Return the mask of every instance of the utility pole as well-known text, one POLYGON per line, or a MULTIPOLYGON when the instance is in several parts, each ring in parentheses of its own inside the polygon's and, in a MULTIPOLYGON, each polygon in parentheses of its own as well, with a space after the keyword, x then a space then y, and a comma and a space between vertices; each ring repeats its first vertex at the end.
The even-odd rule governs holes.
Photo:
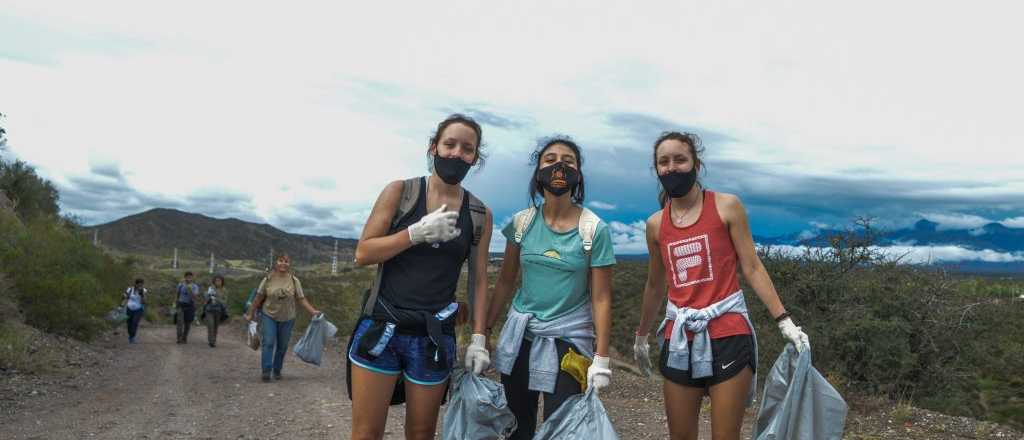
POLYGON ((331 272, 332 276, 337 274, 338 264, 338 243, 337 238, 334 242, 334 249, 332 259, 331 272))
POLYGON ((178 250, 175 246, 174 251, 174 253, 172 265, 172 269, 178 269, 178 250))
POLYGON ((209 273, 212 274, 214 273, 215 263, 214 257, 214 253, 212 252, 211 251, 210 264, 209 273))

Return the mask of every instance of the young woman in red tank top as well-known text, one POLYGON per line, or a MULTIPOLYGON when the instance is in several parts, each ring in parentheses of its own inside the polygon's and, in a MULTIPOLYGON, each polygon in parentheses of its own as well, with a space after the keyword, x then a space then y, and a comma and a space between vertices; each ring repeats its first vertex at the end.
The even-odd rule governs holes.
MULTIPOLYGON (((737 274, 739 270, 779 324, 784 337, 801 349, 809 346, 807 335, 794 325, 781 302, 770 278, 756 253, 745 209, 736 195, 712 192, 697 184, 697 175, 702 168, 700 139, 695 134, 671 132, 662 135, 654 144, 654 163, 662 188, 659 200, 662 208, 647 219, 647 239, 650 259, 648 277, 644 293, 641 317, 634 346, 634 356, 642 371, 649 374, 651 368, 647 336, 665 295, 674 308, 702 309, 725 300, 740 291, 737 274)), ((737 313, 725 313, 708 322, 706 329, 709 336, 712 355, 712 376, 693 378, 694 368, 683 370, 667 366, 668 344, 663 348, 659 368, 664 378, 664 398, 669 431, 672 439, 697 439, 699 410, 705 393, 711 397, 712 434, 715 439, 739 439, 744 413, 756 363, 752 330, 745 315, 737 313)), ((692 350, 694 334, 687 329, 688 349, 692 350)), ((681 323, 666 321, 666 328, 670 330, 681 323)))

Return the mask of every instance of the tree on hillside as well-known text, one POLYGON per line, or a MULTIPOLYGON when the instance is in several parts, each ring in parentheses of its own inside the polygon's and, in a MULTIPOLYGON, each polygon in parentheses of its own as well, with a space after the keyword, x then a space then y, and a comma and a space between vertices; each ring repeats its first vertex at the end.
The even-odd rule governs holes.
POLYGON ((58 202, 59 194, 55 186, 49 181, 37 175, 34 168, 21 160, 7 163, 0 163, 0 189, 7 197, 14 206, 16 212, 24 219, 41 215, 46 216, 56 216, 59 212, 58 202))
MULTIPOLYGON (((14 208, 18 215, 24 218, 39 216, 55 216, 59 214, 58 200, 59 194, 55 186, 49 181, 37 175, 35 169, 24 162, 19 160, 8 162, 0 158, 0 191, 14 208)), ((0 150, 5 149, 7 141, 6 130, 3 125, 5 116, 0 112, 0 150)))

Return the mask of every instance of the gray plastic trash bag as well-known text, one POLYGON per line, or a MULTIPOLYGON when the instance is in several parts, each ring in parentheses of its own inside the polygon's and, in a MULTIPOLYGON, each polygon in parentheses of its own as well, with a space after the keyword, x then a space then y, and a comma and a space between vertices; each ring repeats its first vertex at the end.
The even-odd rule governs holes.
POLYGON ((128 317, 126 307, 120 306, 108 312, 106 319, 113 324, 117 325, 123 323, 128 320, 128 317))
POLYGON ((768 375, 764 389, 764 395, 755 426, 754 440, 829 440, 842 438, 848 408, 843 398, 811 364, 811 352, 809 348, 798 354, 793 344, 787 344, 785 349, 780 355, 768 375))
POLYGON ((585 393, 569 397, 541 426, 532 440, 618 440, 619 438, 615 431, 604 407, 594 389, 588 389, 585 393))
POLYGON ((496 440, 509 434, 516 428, 516 419, 508 407, 503 386, 495 381, 473 374, 461 368, 455 368, 452 374, 450 399, 443 420, 442 440, 496 440))
POLYGON ((328 323, 323 313, 320 313, 311 320, 304 335, 294 347, 294 351, 297 357, 306 362, 320 366, 322 355, 325 343, 328 323))

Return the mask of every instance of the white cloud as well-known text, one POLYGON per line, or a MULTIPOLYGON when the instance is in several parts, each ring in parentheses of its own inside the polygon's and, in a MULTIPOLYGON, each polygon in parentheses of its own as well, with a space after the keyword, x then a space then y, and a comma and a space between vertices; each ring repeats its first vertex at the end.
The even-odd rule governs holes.
MULTIPOLYGON (((387 181, 424 172, 424 141, 445 108, 478 107, 532 123, 521 129, 486 128, 485 137, 495 151, 527 152, 534 136, 558 131, 609 148, 649 149, 601 118, 612 111, 641 113, 732 136, 735 140, 709 148, 712 159, 753 159, 787 173, 844 176, 852 169, 873 169, 877 176, 936 183, 920 194, 1007 197, 1024 195, 1023 156, 1013 152, 1024 140, 1015 116, 1023 96, 1024 58, 1001 55, 1015 52, 1024 32, 1015 21, 1024 5, 919 2, 755 4, 659 2, 640 8, 621 2, 559 3, 532 1, 490 4, 455 0, 442 9, 431 3, 404 3, 400 15, 387 3, 316 2, 304 7, 225 2, 182 1, 160 5, 116 1, 20 2, 2 7, 8 23, 24 23, 27 31, 10 35, 0 26, 0 53, 19 55, 0 59, 0 91, 13 151, 59 184, 84 173, 93 158, 114 158, 130 187, 150 195, 179 199, 213 184, 252 195, 256 212, 266 218, 296 202, 327 204, 352 212, 365 212, 387 181), (980 186, 947 188, 948 175, 980 186), (83 46, 80 36, 102 35, 83 46)), ((645 170, 621 170, 625 179, 635 175, 645 170)), ((778 182, 746 182, 773 189, 778 182)), ((484 171, 479 179, 502 178, 484 171)))
POLYGON ((1017 217, 1013 218, 1007 218, 999 222, 1007 227, 1012 228, 1024 228, 1024 217, 1017 217))
POLYGON ((816 237, 820 234, 818 232, 809 230, 804 230, 798 235, 797 239, 800 240, 808 240, 816 237))
MULTIPOLYGON (((497 225, 493 225, 493 230, 489 247, 489 252, 494 253, 502 253, 505 251, 507 240, 504 235, 501 231, 502 226, 497 225)), ((508 222, 502 223, 504 224, 508 222)))
POLYGON ((618 207, 614 204, 596 200, 588 203, 590 207, 601 210, 614 210, 618 207))
POLYGON ((816 229, 820 230, 829 228, 828 224, 816 221, 812 221, 808 223, 816 229))
POLYGON ((648 252, 646 238, 646 223, 639 220, 629 224, 616 221, 608 223, 609 231, 612 239, 614 250, 616 254, 645 254, 648 252))
POLYGON ((928 220, 938 224, 937 230, 949 230, 954 229, 958 230, 965 229, 973 229, 982 227, 987 224, 993 221, 980 216, 958 213, 922 213, 921 216, 928 220))

